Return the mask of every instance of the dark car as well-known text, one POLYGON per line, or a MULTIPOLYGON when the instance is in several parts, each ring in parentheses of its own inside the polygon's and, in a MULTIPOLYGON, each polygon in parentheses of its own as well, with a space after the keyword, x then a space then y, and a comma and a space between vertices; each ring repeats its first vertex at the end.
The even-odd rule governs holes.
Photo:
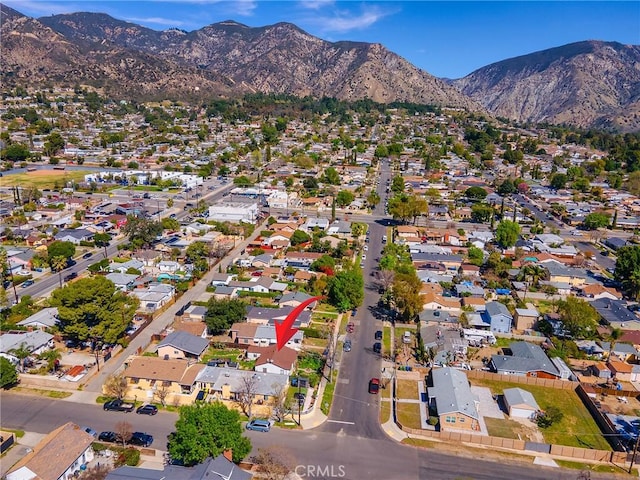
POLYGON ((380 386, 380 382, 378 378, 372 378, 369 383, 369 387, 368 390, 370 394, 378 394, 380 386))
POLYGON ((352 344, 350 340, 345 340, 344 344, 343 345, 343 351, 346 352, 350 352, 352 348, 352 344))
POLYGON ((147 404, 147 405, 140 406, 136 411, 137 414, 154 415, 158 414, 158 408, 154 405, 147 404))
POLYGON ((305 401, 306 395, 303 393, 296 392, 293 396, 297 401, 299 405, 303 405, 305 401))
POLYGON ((383 336, 383 332, 379 330, 377 331, 376 331, 374 336, 375 340, 382 340, 383 336))
POLYGON ((132 436, 127 443, 131 445, 139 446, 144 447, 149 447, 153 442, 153 437, 147 433, 141 432, 133 432, 132 436))
POLYGON ((103 406, 104 411, 113 411, 130 412, 134 410, 135 406, 131 403, 127 403, 120 399, 117 399, 106 402, 103 406))
POLYGON ((92 255, 92 253, 90 252, 86 253, 82 256, 83 259, 87 259, 91 257, 92 255))
POLYGON ((78 275, 76 272, 72 272, 64 277, 64 281, 67 282, 74 279, 78 277, 78 275))
POLYGON ((99 441, 108 442, 119 442, 120 440, 119 436, 114 432, 110 431, 103 431, 98 435, 98 439, 99 441))
POLYGON ((373 346, 373 351, 376 353, 381 353, 381 343, 379 342, 375 342, 373 346))
POLYGON ((34 284, 35 282, 36 281, 30 279, 25 281, 24 281, 21 286, 22 288, 26 288, 34 284))

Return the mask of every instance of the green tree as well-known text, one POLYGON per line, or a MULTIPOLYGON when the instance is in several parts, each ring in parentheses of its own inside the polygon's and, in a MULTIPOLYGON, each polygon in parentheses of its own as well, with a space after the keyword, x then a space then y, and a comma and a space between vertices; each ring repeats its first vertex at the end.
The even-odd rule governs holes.
POLYGON ((97 233, 95 234, 94 235, 94 242, 97 247, 105 248, 104 249, 104 257, 107 258, 108 256, 107 248, 109 245, 111 240, 111 236, 109 234, 105 233, 97 233))
POLYGON ((588 337, 594 333, 598 322, 599 316, 597 312, 587 301, 573 296, 570 296, 563 300, 558 301, 557 308, 560 319, 563 323, 564 328, 575 338, 583 338, 588 337))
POLYGON ((168 217, 165 217, 161 219, 161 224, 163 229, 166 230, 176 231, 180 230, 180 223, 177 219, 168 217))
POLYGON ((18 373, 16 367, 6 358, 0 355, 0 388, 4 389, 9 387, 17 383, 18 379, 18 373))
POLYGON ((406 322, 415 321, 420 311, 422 311, 424 305, 422 295, 419 293, 423 285, 414 270, 406 273, 397 273, 394 278, 391 291, 393 300, 402 320, 406 322))
POLYGON ((327 183, 331 185, 340 185, 341 181, 340 176, 337 171, 334 167, 327 167, 329 168, 325 169, 323 179, 324 183, 327 183))
POLYGON ((319 186, 317 179, 313 177, 308 177, 303 180, 303 186, 306 190, 313 191, 311 190, 316 190, 320 187, 319 186))
POLYGON ((25 364, 25 360, 31 355, 31 350, 27 347, 26 343, 21 343, 19 346, 9 351, 12 355, 18 359, 18 364, 20 371, 24 373, 25 364))
POLYGON ((603 228, 608 226, 610 222, 610 217, 608 214, 601 212, 594 212, 587 215, 584 219, 582 223, 583 227, 588 230, 595 230, 599 228, 603 228))
POLYGON ((131 214, 127 216, 127 221, 121 230, 129 239, 134 248, 148 247, 155 241, 158 236, 162 234, 163 230, 162 224, 158 221, 153 220, 131 214))
POLYGON ((236 299, 225 299, 219 300, 212 296, 207 303, 207 311, 205 315, 205 320, 210 334, 215 335, 221 334, 231 327, 232 324, 244 320, 246 313, 246 304, 242 300, 236 299))
POLYGON ((376 147, 374 154, 375 157, 378 158, 388 157, 389 155, 388 149, 387 149, 386 145, 380 144, 376 147))
POLYGON ((490 205, 483 203, 475 203, 471 208, 471 217, 474 222, 481 223, 485 223, 490 221, 494 215, 494 208, 490 205))
POLYGON ((484 256, 482 249, 474 246, 470 246, 467 251, 467 255, 469 263, 473 265, 480 266, 483 264, 484 256))
POLYGON ((138 297, 129 296, 124 292, 117 290, 114 284, 103 276, 97 276, 90 278, 83 278, 62 288, 54 290, 50 299, 51 306, 58 307, 58 315, 60 328, 63 334, 77 340, 99 339, 107 343, 114 343, 121 338, 132 319, 139 305, 138 297))
POLYGON ((246 176, 242 175, 237 177, 233 180, 234 185, 235 185, 239 187, 249 187, 253 185, 253 182, 246 176))
POLYGON ((45 141, 43 148, 43 153, 48 156, 52 156, 56 155, 59 151, 63 149, 65 145, 65 141, 59 132, 54 132, 49 134, 45 141))
POLYGON ((243 436, 243 431, 239 412, 228 408, 220 402, 212 403, 198 403, 180 408, 179 416, 175 426, 175 431, 169 435, 168 450, 172 458, 177 460, 187 466, 191 466, 202 462, 209 457, 215 457, 227 450, 232 450, 233 462, 240 462, 251 450, 251 444, 249 439, 243 436))
POLYGON ((621 283, 622 288, 626 295, 636 300, 640 299, 640 246, 634 245, 620 248, 616 253, 617 257, 614 275, 615 279, 621 283))
POLYGON ((201 241, 197 241, 190 244, 185 251, 186 258, 194 265, 194 274, 198 277, 209 269, 209 258, 211 254, 211 249, 207 243, 201 241))
POLYGON ((28 146, 21 143, 14 143, 9 145, 1 152, 0 156, 6 160, 16 162, 20 162, 24 161, 29 158, 31 154, 28 146))
POLYGON ((402 176, 396 176, 392 178, 391 186, 391 190, 394 194, 398 194, 404 192, 405 188, 405 184, 404 180, 402 176))
POLYGON ((366 198, 367 203, 369 207, 374 208, 375 208, 380 201, 381 200, 379 194, 374 190, 372 190, 368 195, 366 198))
POLYGON ((56 364, 62 357, 60 350, 56 349, 51 349, 43 352, 38 355, 38 359, 47 361, 47 367, 48 371, 54 371, 56 364))
POLYGON ((51 258, 50 257, 49 261, 51 269, 59 274, 59 284, 62 288, 62 272, 67 266, 67 259, 62 256, 55 256, 51 258))
POLYGON ((347 190, 341 190, 336 196, 336 204, 340 207, 345 207, 351 204, 355 198, 355 196, 351 191, 347 190))
POLYGON ((500 195, 504 196, 509 195, 515 193, 516 189, 516 187, 512 179, 508 178, 507 178, 500 184, 497 191, 500 195))
POLYGON ((551 188, 556 190, 565 188, 568 179, 567 175, 559 173, 557 173, 552 176, 550 183, 551 188))
POLYGON ((353 222, 351 225, 351 233, 354 238, 356 238, 361 237, 361 236, 366 234, 368 227, 366 223, 357 222, 353 222))
POLYGON ((327 269, 331 269, 331 271, 334 271, 336 263, 334 258, 329 255, 323 255, 312 263, 310 267, 312 271, 326 272, 327 269))
POLYGON ((295 246, 304 243, 308 242, 312 239, 311 238, 307 233, 301 230, 295 230, 292 235, 290 239, 291 245, 295 246))
POLYGON ((329 285, 328 296, 329 302, 339 310, 343 312, 355 308, 361 304, 364 298, 364 279, 360 270, 352 267, 341 271, 331 278, 329 285))
POLYGON ((477 186, 472 186, 467 189, 464 194, 467 198, 474 200, 484 200, 487 196, 487 192, 484 188, 477 186))
POLYGON ((72 258, 75 255, 76 249, 75 245, 73 243, 65 241, 55 241, 48 245, 47 250, 48 258, 51 259, 55 257, 62 257, 66 259, 72 258))
POLYGON ((509 248, 515 245, 520 235, 521 230, 519 224, 515 222, 508 220, 502 220, 498 226, 495 233, 495 238, 498 244, 503 248, 509 248))

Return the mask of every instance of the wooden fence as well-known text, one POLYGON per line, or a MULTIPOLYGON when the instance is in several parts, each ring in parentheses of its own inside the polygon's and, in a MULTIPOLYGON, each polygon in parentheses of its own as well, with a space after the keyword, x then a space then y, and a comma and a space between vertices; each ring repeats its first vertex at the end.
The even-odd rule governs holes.
POLYGON ((495 373, 481 370, 464 371, 469 379, 481 379, 494 381, 516 383, 524 385, 531 385, 564 390, 575 390, 577 383, 572 381, 540 378, 536 377, 532 377, 509 375, 495 373))

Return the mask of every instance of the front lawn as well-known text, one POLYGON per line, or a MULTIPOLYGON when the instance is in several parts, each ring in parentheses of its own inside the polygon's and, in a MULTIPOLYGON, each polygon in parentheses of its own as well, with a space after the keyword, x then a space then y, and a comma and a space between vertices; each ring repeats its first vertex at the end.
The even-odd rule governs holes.
POLYGON ((523 431, 523 425, 513 420, 507 419, 501 419, 488 417, 484 417, 484 420, 487 427, 488 434, 491 436, 513 439, 524 439, 526 435, 523 431))
POLYGON ((410 380, 397 380, 397 388, 396 390, 397 398, 402 399, 409 399, 413 400, 418 399, 418 385, 416 381, 410 380))
POLYGON ((396 402, 397 418, 401 425, 408 428, 418 429, 422 428, 421 425, 419 404, 415 403, 410 403, 396 402))
POLYGON ((501 395, 506 388, 519 387, 531 392, 542 410, 550 406, 555 406, 560 409, 563 414, 563 418, 549 427, 540 430, 547 443, 600 450, 611 450, 610 446, 603 436, 594 420, 575 392, 571 390, 564 390, 492 380, 471 379, 472 384, 488 387, 494 395, 501 395))

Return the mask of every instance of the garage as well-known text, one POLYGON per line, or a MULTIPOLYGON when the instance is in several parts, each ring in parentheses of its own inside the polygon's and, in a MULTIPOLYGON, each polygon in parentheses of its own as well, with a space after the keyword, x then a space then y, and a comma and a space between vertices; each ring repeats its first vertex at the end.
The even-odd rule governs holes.
POLYGON ((532 394, 529 392, 520 388, 511 388, 509 389, 505 389, 503 393, 504 403, 510 417, 529 418, 540 409, 532 394))

